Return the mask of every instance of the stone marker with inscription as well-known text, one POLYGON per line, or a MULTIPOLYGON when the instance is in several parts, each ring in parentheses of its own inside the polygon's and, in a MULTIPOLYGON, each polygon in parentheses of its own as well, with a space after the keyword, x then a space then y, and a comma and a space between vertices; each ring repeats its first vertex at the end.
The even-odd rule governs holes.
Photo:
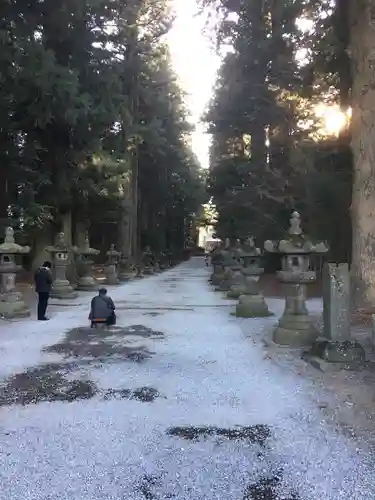
POLYGON ((365 360, 365 353, 363 347, 356 341, 351 338, 350 325, 350 277, 348 264, 337 264, 325 263, 323 270, 323 312, 324 328, 323 333, 324 337, 316 340, 313 344, 310 350, 303 354, 303 358, 308 361, 314 366, 324 371, 331 371, 339 369, 356 369, 361 367, 365 360))

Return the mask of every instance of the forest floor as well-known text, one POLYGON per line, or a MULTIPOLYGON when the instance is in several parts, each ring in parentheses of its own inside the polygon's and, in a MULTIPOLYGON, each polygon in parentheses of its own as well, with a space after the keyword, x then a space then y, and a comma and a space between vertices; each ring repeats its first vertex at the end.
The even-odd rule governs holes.
MULTIPOLYGON (((265 342, 283 309, 283 299, 275 297, 266 298, 274 317, 243 320, 231 316, 235 303, 214 292, 208 283, 209 271, 204 265, 204 259, 197 257, 163 273, 109 289, 117 305, 118 325, 107 331, 87 327, 88 303, 92 294, 80 294, 80 298, 50 307, 51 321, 41 324, 34 319, 0 323, 0 429, 2 436, 0 451, 0 500, 98 500, 156 500, 167 499, 190 500, 356 500, 373 498, 375 443, 375 373, 370 362, 365 370, 357 372, 322 373, 303 361, 298 350, 269 348, 265 342)), ((307 303, 319 326, 321 322, 321 300, 316 297, 307 303)), ((362 325, 355 333, 360 336, 362 325)))

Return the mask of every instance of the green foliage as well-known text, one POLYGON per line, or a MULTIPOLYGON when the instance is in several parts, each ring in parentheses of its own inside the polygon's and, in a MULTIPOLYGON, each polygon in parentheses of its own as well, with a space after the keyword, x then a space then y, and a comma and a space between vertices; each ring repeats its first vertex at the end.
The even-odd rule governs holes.
POLYGON ((290 0, 273 1, 269 0, 235 1, 203 0, 204 7, 217 10, 220 17, 217 33, 218 44, 227 44, 232 48, 223 59, 214 94, 206 118, 213 137, 207 189, 218 211, 217 234, 221 237, 242 238, 251 233, 261 240, 279 236, 287 224, 291 210, 298 209, 303 214, 305 229, 315 237, 325 238, 331 245, 334 258, 346 260, 350 246, 350 214, 351 159, 348 134, 344 133, 338 138, 323 138, 317 134, 318 121, 313 112, 313 104, 339 102, 343 109, 347 109, 350 84, 347 53, 348 37, 345 14, 345 0, 339 0, 334 8, 328 0, 309 2, 290 0), (314 22, 315 29, 303 33, 298 27, 298 19, 303 16, 314 22), (303 52, 307 56, 302 65, 295 57, 303 52))

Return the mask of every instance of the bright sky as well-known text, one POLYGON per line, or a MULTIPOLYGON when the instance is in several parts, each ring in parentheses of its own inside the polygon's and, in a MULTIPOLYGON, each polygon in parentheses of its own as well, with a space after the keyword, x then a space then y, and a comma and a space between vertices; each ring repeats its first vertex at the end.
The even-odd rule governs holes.
POLYGON ((168 37, 174 68, 180 80, 182 87, 187 92, 186 103, 191 112, 191 120, 197 128, 192 138, 193 149, 204 168, 208 168, 209 149, 210 137, 205 133, 203 124, 200 124, 200 119, 211 97, 213 88, 220 63, 220 59, 216 54, 207 37, 203 32, 205 25, 205 20, 203 16, 197 16, 198 10, 196 0, 173 0, 173 4, 177 17, 174 25, 168 37))

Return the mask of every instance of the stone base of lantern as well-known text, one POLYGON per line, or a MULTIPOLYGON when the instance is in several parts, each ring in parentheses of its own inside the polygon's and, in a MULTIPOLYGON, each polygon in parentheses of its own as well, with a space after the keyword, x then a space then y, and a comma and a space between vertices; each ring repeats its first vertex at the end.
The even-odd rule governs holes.
POLYGON ((317 339, 309 350, 303 353, 302 358, 316 368, 322 371, 327 372, 346 370, 357 370, 362 368, 366 361, 366 357, 365 352, 361 344, 356 341, 345 341, 341 342, 337 341, 333 341, 326 339, 317 339))
POLYGON ((153 266, 147 266, 143 268, 143 274, 146 275, 152 275, 154 274, 154 270, 153 266))
POLYGON ((245 318, 268 317, 274 315, 269 310, 264 298, 263 294, 258 294, 254 295, 242 295, 239 297, 239 301, 236 308, 235 316, 245 318))
POLYGON ((116 267, 116 266, 112 264, 110 265, 105 267, 105 274, 106 278, 105 282, 106 284, 111 286, 115 286, 120 284, 120 281, 117 274, 116 267))
POLYGON ((58 280, 60 281, 55 281, 52 286, 52 288, 50 296, 52 298, 64 300, 69 299, 73 299, 78 297, 78 294, 73 288, 68 280, 58 280))
POLYGON ((141 267, 137 267, 136 271, 135 278, 140 279, 144 278, 143 271, 141 267))
POLYGON ((244 285, 239 285, 241 284, 237 285, 232 285, 230 289, 228 291, 226 295, 227 298, 230 299, 239 299, 239 297, 245 293, 245 289, 244 285))
POLYGON ((83 276, 79 278, 78 279, 76 289, 82 291, 86 291, 97 290, 98 288, 98 283, 93 276, 83 276))
POLYGON ((119 277, 120 282, 126 282, 130 281, 134 278, 134 274, 132 271, 128 270, 123 270, 125 271, 120 272, 119 277))
POLYGON ((155 262, 154 271, 154 273, 160 273, 161 271, 160 265, 159 262, 155 262))
POLYGON ((5 293, 0 295, 0 316, 6 319, 10 319, 25 318, 30 316, 30 311, 25 304, 23 300, 22 294, 18 292, 11 292, 9 293, 5 293))
POLYGON ((224 278, 219 284, 217 288, 214 290, 217 291, 225 292, 229 291, 229 280, 226 278, 224 278))
POLYGON ((214 272, 211 276, 210 281, 213 286, 219 286, 221 282, 224 278, 224 274, 221 272, 216 273, 214 272))
POLYGON ((276 344, 285 346, 298 347, 310 346, 316 339, 318 335, 318 331, 313 324, 311 318, 308 314, 293 315, 289 314, 284 314, 280 319, 278 325, 273 333, 273 340, 276 344))

